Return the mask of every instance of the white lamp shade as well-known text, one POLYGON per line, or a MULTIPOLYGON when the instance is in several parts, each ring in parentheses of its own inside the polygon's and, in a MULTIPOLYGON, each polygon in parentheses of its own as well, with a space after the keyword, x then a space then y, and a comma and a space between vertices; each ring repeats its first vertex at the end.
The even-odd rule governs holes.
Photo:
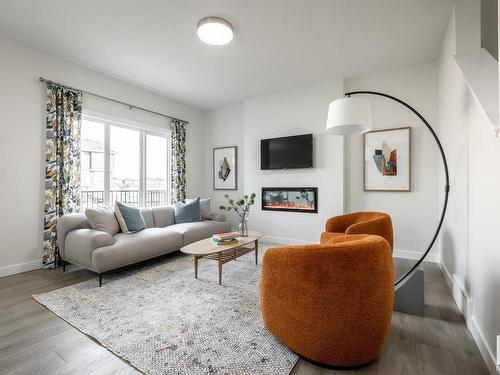
POLYGON ((328 133, 336 135, 350 135, 364 133, 370 131, 372 126, 372 119, 371 106, 369 100, 365 98, 355 97, 345 97, 347 98, 338 99, 330 103, 328 113, 326 129, 328 133))

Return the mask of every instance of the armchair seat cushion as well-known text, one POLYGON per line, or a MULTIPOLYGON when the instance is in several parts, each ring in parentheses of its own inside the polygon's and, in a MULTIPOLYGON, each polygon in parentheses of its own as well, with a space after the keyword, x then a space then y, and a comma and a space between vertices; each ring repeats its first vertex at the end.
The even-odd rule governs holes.
POLYGON ((331 240, 345 236, 345 233, 344 233, 325 232, 321 233, 320 242, 321 244, 325 244, 327 243, 331 240))

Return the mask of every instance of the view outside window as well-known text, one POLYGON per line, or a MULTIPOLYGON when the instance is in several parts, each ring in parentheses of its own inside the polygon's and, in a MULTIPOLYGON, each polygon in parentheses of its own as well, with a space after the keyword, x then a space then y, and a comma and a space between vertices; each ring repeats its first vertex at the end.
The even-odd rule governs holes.
POLYGON ((82 207, 90 207, 104 203, 104 124, 97 122, 87 120, 83 120, 81 130, 81 175, 82 207))
POLYGON ((146 206, 167 205, 167 193, 168 189, 167 182, 168 161, 167 148, 168 146, 166 137, 159 136, 150 134, 146 134, 146 206))
POLYGON ((117 201, 135 206, 139 206, 140 202, 140 132, 137 130, 114 126, 110 126, 110 152, 113 156, 114 162, 114 168, 110 168, 110 203, 117 201))
POLYGON ((82 212, 88 207, 94 207, 104 204, 114 205, 115 200, 134 206, 156 206, 169 204, 169 185, 168 181, 169 159, 169 143, 166 135, 156 134, 151 134, 144 130, 114 125, 109 122, 83 118, 81 132, 81 176, 82 212), (109 141, 109 153, 105 153, 105 143, 109 141), (144 159, 144 167, 140 163, 144 159), (109 140, 105 138, 109 133, 109 140))

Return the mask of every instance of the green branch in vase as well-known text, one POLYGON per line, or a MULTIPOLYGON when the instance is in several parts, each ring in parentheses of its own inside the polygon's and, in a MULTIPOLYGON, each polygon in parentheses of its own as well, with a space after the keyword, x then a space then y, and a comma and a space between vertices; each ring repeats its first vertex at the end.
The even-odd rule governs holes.
POLYGON ((255 204, 255 200, 256 194, 252 193, 250 196, 246 195, 236 201, 227 194, 224 196, 228 203, 227 205, 220 205, 219 208, 221 210, 229 212, 229 211, 233 211, 243 220, 248 213, 252 205, 255 204))

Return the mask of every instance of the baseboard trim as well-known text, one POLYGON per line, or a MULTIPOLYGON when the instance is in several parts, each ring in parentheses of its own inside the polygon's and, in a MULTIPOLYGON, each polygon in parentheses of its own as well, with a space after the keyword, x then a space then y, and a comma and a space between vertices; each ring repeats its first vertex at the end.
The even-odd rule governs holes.
POLYGON ((496 375, 499 373, 497 367, 495 363, 495 356, 493 352, 487 343, 485 337, 476 321, 473 315, 471 318, 467 320, 467 325, 476 343, 489 371, 491 375, 496 375))
POLYGON ((447 283, 451 290, 452 288, 453 290, 453 279, 451 276, 451 274, 443 262, 441 256, 439 258, 439 262, 438 262, 440 267, 443 272, 447 283))
POLYGON ((474 316, 473 304, 472 300, 467 293, 463 284, 456 275, 452 275, 439 256, 439 265, 445 276, 446 281, 452 291, 453 298, 466 322, 466 324, 474 339, 491 375, 495 375, 499 373, 495 362, 495 354, 489 346, 474 316))
POLYGON ((452 296, 459 310, 465 319, 468 320, 473 317, 473 306, 472 301, 467 292, 463 284, 456 275, 452 275, 447 268, 440 257, 439 257, 438 261, 439 265, 445 276, 445 279, 452 292, 452 296))
POLYGON ((308 241, 304 240, 292 239, 280 237, 264 235, 261 239, 261 242, 268 244, 283 245, 302 245, 318 243, 319 242, 308 241))
POLYGON ((13 275, 34 270, 39 269, 42 267, 41 262, 40 260, 35 260, 35 261, 20 263, 12 265, 0 267, 0 277, 4 277, 13 275))

